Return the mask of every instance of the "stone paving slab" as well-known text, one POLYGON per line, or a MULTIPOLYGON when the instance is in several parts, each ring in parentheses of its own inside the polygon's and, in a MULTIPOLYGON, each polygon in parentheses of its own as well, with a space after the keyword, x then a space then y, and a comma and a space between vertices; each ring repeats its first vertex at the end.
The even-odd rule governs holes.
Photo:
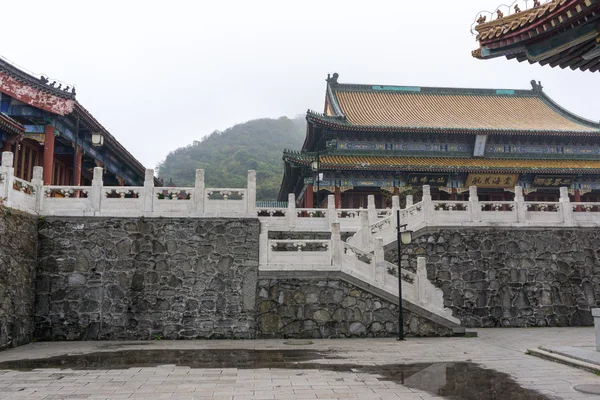
POLYGON ((339 358, 325 358, 314 360, 321 366, 309 369, 285 368, 237 368, 233 365, 222 368, 194 368, 172 365, 118 369, 72 369, 44 368, 30 371, 0 370, 0 400, 25 399, 42 400, 55 399, 216 399, 239 400, 284 399, 439 399, 446 398, 433 390, 429 392, 412 387, 421 380, 429 382, 439 378, 439 388, 444 387, 443 373, 438 367, 440 362, 469 362, 510 375, 521 387, 534 390, 553 399, 600 399, 600 396, 574 391, 573 386, 600 384, 600 377, 588 372, 527 355, 525 350, 541 346, 563 346, 567 343, 582 348, 594 346, 594 328, 533 328, 529 329, 479 329, 479 338, 412 338, 402 342, 391 339, 332 340, 315 340, 312 345, 290 346, 279 340, 231 341, 163 341, 141 342, 65 342, 35 343, 0 353, 0 361, 34 359, 69 354, 84 354, 125 350, 156 350, 165 349, 192 350, 207 349, 232 351, 237 349, 315 351, 329 352, 339 358), (403 384, 386 378, 381 374, 363 372, 379 368, 383 371, 387 364, 434 363, 418 373, 407 378, 403 384), (354 363, 360 367, 350 370, 336 370, 335 366, 354 363))

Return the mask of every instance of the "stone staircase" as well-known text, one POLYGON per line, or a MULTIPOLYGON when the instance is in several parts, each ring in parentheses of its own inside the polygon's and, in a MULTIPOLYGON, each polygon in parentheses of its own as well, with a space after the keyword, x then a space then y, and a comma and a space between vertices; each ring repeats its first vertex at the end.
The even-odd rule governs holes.
MULTIPOLYGON (((331 225, 331 240, 278 240, 268 239, 268 231, 264 226, 261 230, 261 242, 259 272, 272 272, 305 273, 309 271, 318 272, 336 272, 343 280, 397 303, 399 287, 398 288, 397 266, 384 260, 384 240, 395 240, 394 225, 391 216, 378 221, 376 225, 382 227, 378 232, 384 236, 373 238, 371 248, 363 249, 353 243, 360 242, 361 235, 369 237, 360 231, 346 243, 341 240, 340 224, 336 222, 331 225)), ((426 258, 420 257, 417 261, 417 273, 401 269, 403 306, 408 310, 435 323, 450 329, 456 333, 465 332, 460 326, 460 320, 454 317, 451 310, 444 307, 443 292, 427 279, 426 258)), ((416 205, 401 211, 407 215, 420 207, 416 205)))

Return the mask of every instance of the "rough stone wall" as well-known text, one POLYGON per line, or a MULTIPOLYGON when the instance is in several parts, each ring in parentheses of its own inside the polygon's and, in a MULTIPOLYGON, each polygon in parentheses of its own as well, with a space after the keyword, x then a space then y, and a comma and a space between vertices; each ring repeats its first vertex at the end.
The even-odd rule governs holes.
POLYGON ((254 338, 255 328, 256 283, 258 268, 259 223, 257 219, 161 219, 87 218, 48 218, 39 231, 39 254, 36 311, 36 337, 45 340, 84 340, 139 339, 254 338))
MULTIPOLYGON (((398 329, 397 305, 390 302, 339 279, 318 278, 312 279, 277 278, 264 279, 260 277, 258 282, 257 305, 257 338, 336 338, 359 337, 388 337, 397 335, 398 329)), ((452 334, 451 329, 440 326, 405 309, 403 313, 405 334, 415 336, 443 336, 452 334)))
MULTIPOLYGON (((600 305, 600 230, 582 228, 577 230, 531 229, 445 229, 431 233, 424 233, 411 244, 403 247, 402 261, 409 269, 413 268, 417 256, 425 256, 427 260, 428 279, 443 290, 445 305, 453 309, 454 315, 467 327, 500 327, 563 326, 584 326, 593 325, 590 308, 600 305)), ((395 244, 386 248, 386 259, 394 263, 398 262, 395 244)))
POLYGON ((37 217, 25 213, 0 206, 0 350, 25 344, 31 342, 33 331, 34 284, 36 270, 37 248, 37 217))

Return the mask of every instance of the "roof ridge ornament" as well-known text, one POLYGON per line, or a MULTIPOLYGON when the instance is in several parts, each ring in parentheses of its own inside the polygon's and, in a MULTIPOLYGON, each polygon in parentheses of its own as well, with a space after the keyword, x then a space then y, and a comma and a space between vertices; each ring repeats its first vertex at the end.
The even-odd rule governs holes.
POLYGON ((535 80, 531 80, 530 84, 531 82, 533 92, 537 93, 541 93, 543 91, 543 87, 540 80, 536 84, 536 81, 535 80))
POLYGON ((326 80, 328 84, 333 85, 337 85, 338 83, 339 74, 334 72, 332 77, 329 73, 326 80))

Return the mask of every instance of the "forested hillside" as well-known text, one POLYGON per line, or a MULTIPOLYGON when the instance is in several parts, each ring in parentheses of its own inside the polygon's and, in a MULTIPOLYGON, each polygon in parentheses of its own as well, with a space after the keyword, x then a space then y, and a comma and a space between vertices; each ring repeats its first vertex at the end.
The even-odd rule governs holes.
POLYGON ((217 131, 188 146, 176 149, 168 154, 166 158, 158 167, 158 175, 166 184, 171 179, 178 186, 194 186, 195 170, 201 168, 205 170, 206 187, 233 188, 246 186, 248 169, 257 170, 257 200, 276 200, 283 173, 282 153, 284 149, 300 149, 304 140, 306 122, 303 117, 293 118, 282 117, 277 119, 259 119, 236 125, 223 131, 217 131))

